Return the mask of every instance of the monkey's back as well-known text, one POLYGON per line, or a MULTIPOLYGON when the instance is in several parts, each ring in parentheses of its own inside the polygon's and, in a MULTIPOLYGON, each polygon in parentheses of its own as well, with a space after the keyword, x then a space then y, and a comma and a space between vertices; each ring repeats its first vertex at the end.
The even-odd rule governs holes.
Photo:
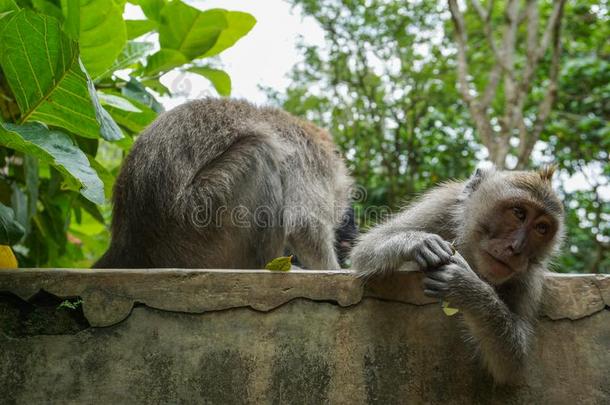
POLYGON ((95 267, 259 267, 271 256, 280 255, 291 226, 281 222, 285 208, 299 205, 316 210, 340 210, 346 207, 349 181, 344 164, 338 156, 328 133, 279 109, 254 106, 248 102, 222 99, 207 99, 189 102, 159 116, 138 138, 124 162, 115 185, 113 200, 112 242, 108 251, 95 267), (245 232, 228 214, 242 207, 252 213, 263 206, 275 223, 252 227, 245 232), (216 216, 214 224, 202 224, 199 218, 202 214, 216 216), (325 206, 319 203, 322 196, 325 206))

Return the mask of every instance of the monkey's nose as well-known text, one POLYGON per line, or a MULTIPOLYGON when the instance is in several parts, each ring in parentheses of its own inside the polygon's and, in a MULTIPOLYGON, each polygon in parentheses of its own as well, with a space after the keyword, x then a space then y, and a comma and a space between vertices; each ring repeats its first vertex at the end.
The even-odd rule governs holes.
POLYGON ((518 242, 519 241, 514 241, 508 246, 508 250, 511 255, 516 256, 520 255, 523 251, 523 244, 518 242))

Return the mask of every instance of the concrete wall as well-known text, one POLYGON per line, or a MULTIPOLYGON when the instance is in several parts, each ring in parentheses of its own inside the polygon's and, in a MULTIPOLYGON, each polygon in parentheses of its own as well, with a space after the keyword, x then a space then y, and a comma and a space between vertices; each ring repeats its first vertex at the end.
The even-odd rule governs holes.
POLYGON ((0 374, 0 403, 30 404, 140 404, 326 404, 487 404, 491 403, 530 404, 607 404, 610 400, 610 311, 610 276, 549 276, 533 359, 524 383, 516 386, 497 386, 481 369, 460 336, 460 315, 446 317, 436 303, 422 295, 418 273, 402 273, 389 279, 376 281, 365 288, 348 272, 295 271, 284 273, 259 271, 121 270, 24 270, 0 271, 0 374), (75 310, 56 308, 65 297, 82 297, 83 305, 75 310))

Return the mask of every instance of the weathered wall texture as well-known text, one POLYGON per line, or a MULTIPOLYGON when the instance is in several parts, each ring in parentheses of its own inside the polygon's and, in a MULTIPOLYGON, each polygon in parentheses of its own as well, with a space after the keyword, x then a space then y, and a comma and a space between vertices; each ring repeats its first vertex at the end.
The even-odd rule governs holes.
POLYGON ((460 315, 446 317, 437 304, 422 295, 418 273, 402 273, 390 279, 376 281, 365 289, 349 272, 300 272, 153 270, 132 271, 106 270, 26 270, 0 271, 0 351, 0 403, 39 404, 242 404, 496 404, 606 404, 610 402, 610 311, 610 276, 548 276, 546 296, 531 367, 524 384, 513 387, 496 386, 480 368, 460 338, 460 315), (65 297, 83 297, 83 310, 56 309, 65 297))

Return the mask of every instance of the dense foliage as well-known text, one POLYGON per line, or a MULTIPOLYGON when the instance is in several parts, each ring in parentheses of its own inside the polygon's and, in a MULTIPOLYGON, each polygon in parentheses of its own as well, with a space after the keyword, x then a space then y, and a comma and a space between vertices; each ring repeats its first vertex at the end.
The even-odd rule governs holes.
POLYGON ((121 158, 130 148, 134 137, 163 110, 154 97, 172 93, 159 80, 162 75, 176 69, 208 78, 221 96, 231 92, 230 78, 225 72, 210 65, 207 59, 230 47, 254 26, 255 19, 246 13, 216 9, 201 11, 178 0, 130 0, 142 9, 146 19, 129 21, 123 18, 126 0, 0 0, 0 164, 0 245, 12 245, 21 266, 86 267, 102 253, 108 242, 107 224, 109 215, 108 200, 121 158))
MULTIPOLYGON (((304 14, 314 18, 324 30, 326 44, 321 47, 302 42, 303 61, 292 70, 292 84, 284 95, 268 90, 272 98, 285 109, 313 120, 332 131, 355 177, 366 193, 358 193, 361 222, 365 227, 377 218, 370 216, 372 207, 388 206, 393 210, 441 180, 467 177, 476 163, 488 157, 470 111, 458 89, 457 49, 451 15, 445 2, 419 2, 360 0, 291 0, 304 14)), ((564 251, 556 266, 557 271, 610 272, 610 204, 608 200, 610 167, 609 81, 610 27, 607 2, 579 1, 566 3, 563 16, 556 102, 525 167, 556 162, 561 170, 556 182, 566 201, 568 232, 564 251), (579 190, 566 190, 562 183, 575 173, 590 182, 579 190)), ((468 2, 463 17, 467 28, 468 58, 473 92, 483 93, 493 67, 494 56, 480 18, 472 7, 473 2, 468 2)), ((540 110, 539 105, 548 89, 552 53, 548 51, 541 57, 522 110, 527 125, 533 125, 540 110)), ((526 28, 521 25, 517 31, 514 63, 518 73, 527 62, 526 28)), ((489 115, 502 116, 506 110, 505 82, 501 81, 490 99, 489 115)), ((483 2, 485 6, 493 4, 488 15, 494 27, 502 26, 506 2, 483 2)), ((516 166, 519 155, 519 135, 508 138, 506 166, 516 166)), ((555 3, 539 0, 540 32, 555 3)), ((492 118, 491 124, 501 130, 501 122, 492 118)))
MULTIPOLYGON (((217 9, 201 11, 178 0, 129 0, 130 4, 140 7, 146 19, 124 20, 125 0, 0 0, 0 245, 12 245, 21 266, 88 267, 108 245, 109 197, 121 160, 130 149, 134 137, 164 109, 156 98, 173 93, 159 80, 165 73, 177 70, 206 77, 222 97, 231 94, 231 79, 209 59, 237 42, 256 22, 250 14, 217 9)), ((267 90, 272 101, 331 130, 361 188, 355 194, 362 227, 366 228, 386 212, 393 211, 439 181, 466 177, 478 163, 490 157, 481 129, 460 86, 457 27, 446 2, 359 0, 289 0, 305 15, 316 19, 327 38, 323 47, 301 41, 303 60, 291 72, 292 83, 284 93, 267 90)), ((519 131, 507 132, 503 118, 511 110, 505 87, 511 83, 501 79, 493 89, 486 114, 493 133, 503 134, 506 166, 536 166, 546 163, 558 163, 560 174, 555 181, 566 202, 568 236, 556 269, 560 271, 610 272, 610 163, 610 103, 610 26, 607 1, 580 0, 567 2, 561 10, 560 46, 542 52, 519 112, 529 133, 540 123, 539 141, 525 159, 521 155, 519 131), (537 118, 556 80, 553 108, 542 123, 537 118), (561 51, 555 79, 552 49, 561 51), (580 178, 581 188, 567 188, 569 177, 580 178)), ((484 94, 501 54, 489 44, 501 47, 509 0, 498 2, 460 2, 471 93, 484 94)), ((516 83, 527 72, 530 31, 542 36, 557 1, 518 2, 521 6, 537 3, 538 28, 530 29, 523 18, 515 33, 516 43, 510 61, 516 83)))

